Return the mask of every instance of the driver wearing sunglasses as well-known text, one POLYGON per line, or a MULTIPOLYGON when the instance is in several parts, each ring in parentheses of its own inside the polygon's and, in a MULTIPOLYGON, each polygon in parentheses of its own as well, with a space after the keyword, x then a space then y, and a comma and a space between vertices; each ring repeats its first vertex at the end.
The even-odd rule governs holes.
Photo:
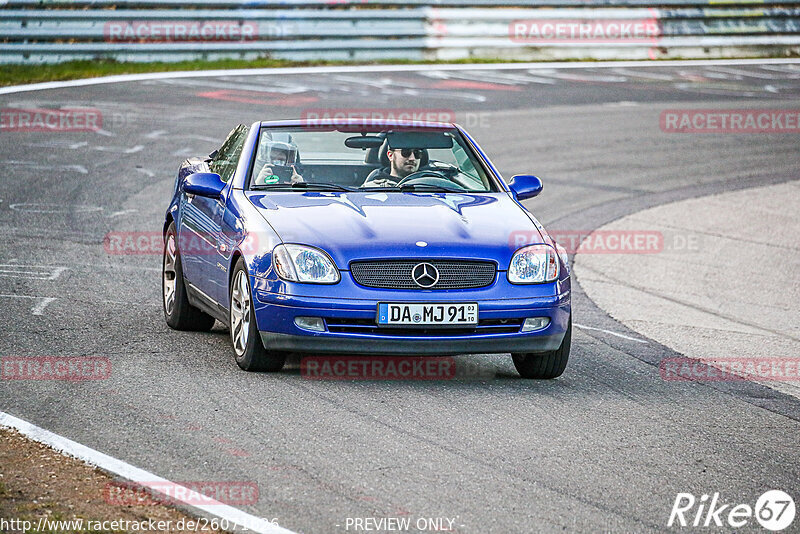
POLYGON ((401 149, 387 149, 387 156, 390 164, 388 168, 381 169, 379 174, 364 184, 364 187, 391 187, 397 185, 398 182, 407 176, 419 170, 421 159, 423 153, 422 149, 416 149, 405 148, 401 149))
POLYGON ((422 154, 422 149, 417 149, 404 148, 389 150, 388 155, 390 162, 390 175, 401 179, 418 170, 422 154))

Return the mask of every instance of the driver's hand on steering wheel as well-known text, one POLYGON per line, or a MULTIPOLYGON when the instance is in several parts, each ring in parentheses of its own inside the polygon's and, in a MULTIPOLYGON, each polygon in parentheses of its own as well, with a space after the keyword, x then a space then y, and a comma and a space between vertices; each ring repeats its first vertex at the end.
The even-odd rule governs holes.
POLYGON ((382 179, 377 179, 370 182, 369 185, 371 187, 393 187, 397 186, 398 182, 385 178, 380 178, 382 179))

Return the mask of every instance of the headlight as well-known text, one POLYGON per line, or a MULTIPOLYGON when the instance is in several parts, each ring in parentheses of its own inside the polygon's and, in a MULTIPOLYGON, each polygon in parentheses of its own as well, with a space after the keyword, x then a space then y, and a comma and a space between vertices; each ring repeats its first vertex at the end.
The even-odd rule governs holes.
POLYGON ((554 241, 555 246, 556 244, 556 249, 562 261, 562 262, 566 269, 567 274, 569 274, 570 270, 568 253, 564 247, 554 241))
POLYGON ((557 279, 559 272, 559 264, 556 251, 553 247, 543 244, 527 246, 515 252, 511 260, 507 275, 509 282, 519 284, 528 284, 550 282, 557 279))
POLYGON ((340 279, 340 274, 332 259, 322 250, 307 246, 293 244, 283 245, 277 246, 273 251, 273 265, 279 277, 285 280, 296 282, 330 284, 337 283, 340 279))

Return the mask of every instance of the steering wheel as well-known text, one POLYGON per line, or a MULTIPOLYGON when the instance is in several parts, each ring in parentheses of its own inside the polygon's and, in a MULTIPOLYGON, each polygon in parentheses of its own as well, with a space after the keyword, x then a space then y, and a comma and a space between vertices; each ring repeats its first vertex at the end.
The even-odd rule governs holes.
POLYGON ((408 175, 397 183, 395 187, 399 187, 405 184, 414 185, 409 182, 415 182, 421 184, 426 184, 436 186, 443 186, 450 187, 457 184, 450 180, 443 172, 427 169, 414 172, 408 175), (445 181, 446 185, 441 183, 441 181, 445 181), (431 178, 428 180, 425 178, 431 178))

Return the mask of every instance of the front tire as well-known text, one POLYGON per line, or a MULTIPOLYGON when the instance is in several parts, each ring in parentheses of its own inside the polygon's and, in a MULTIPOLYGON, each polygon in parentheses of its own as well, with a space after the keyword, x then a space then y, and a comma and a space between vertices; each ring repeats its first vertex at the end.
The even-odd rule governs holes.
POLYGON ((168 228, 165 238, 162 267, 162 302, 166 323, 172 329, 184 331, 208 331, 213 327, 215 319, 209 315, 190 304, 187 297, 185 283, 183 278, 180 254, 177 246, 176 229, 173 221, 168 228))
POLYGON ((285 354, 266 351, 264 347, 257 328, 248 274, 243 260, 239 259, 235 266, 230 289, 230 330, 236 361, 240 368, 247 371, 279 371, 283 366, 286 358, 285 354))
POLYGON ((517 370, 522 378, 531 379, 553 379, 559 377, 564 371, 567 365, 569 357, 571 345, 572 320, 570 315, 569 324, 564 337, 560 346, 557 350, 541 353, 512 353, 513 362, 517 370))

